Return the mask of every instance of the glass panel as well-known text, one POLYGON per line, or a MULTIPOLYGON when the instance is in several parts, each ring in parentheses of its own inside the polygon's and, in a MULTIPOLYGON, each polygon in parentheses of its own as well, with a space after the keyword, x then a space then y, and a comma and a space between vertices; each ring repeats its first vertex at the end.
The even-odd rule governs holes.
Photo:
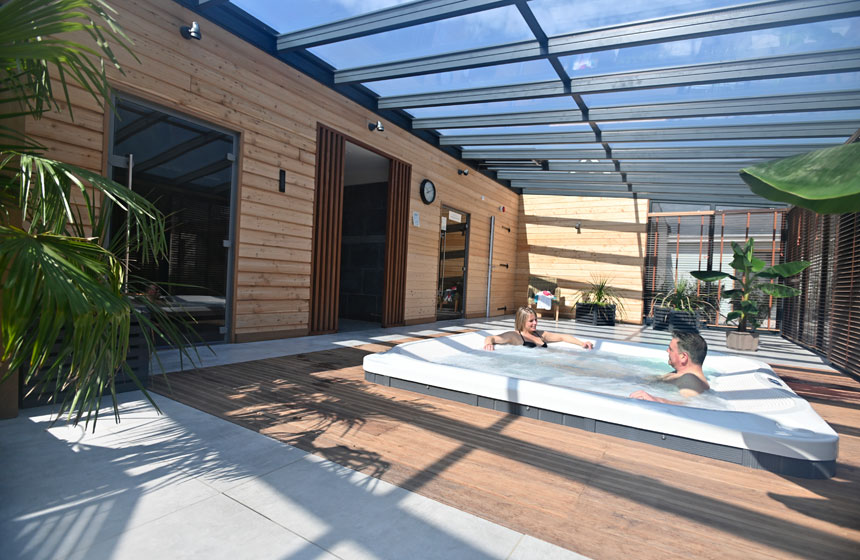
POLYGON ((532 0, 528 5, 546 33, 551 36, 640 21, 745 3, 737 0, 661 0, 614 2, 607 2, 603 0, 593 0, 577 1, 573 10, 570 0, 532 0))
POLYGON ((533 35, 517 9, 513 5, 487 11, 408 27, 308 49, 337 68, 349 68, 465 50, 535 39, 533 35))
POLYGON ((410 108, 406 111, 418 118, 433 118, 453 116, 515 113, 537 111, 564 110, 577 109, 576 104, 570 96, 519 100, 432 107, 410 108))
POLYGON ((464 312, 465 278, 468 244, 468 227, 469 215, 463 212, 449 208, 442 207, 442 224, 440 236, 440 254, 437 305, 437 320, 449 319, 462 317, 464 312))
POLYGON ((701 101, 743 97, 764 96, 856 90, 860 87, 860 71, 846 73, 761 80, 752 80, 691 86, 658 88, 660 89, 594 94, 587 94, 583 96, 587 105, 591 108, 668 102, 701 101))
POLYGON ((845 36, 853 26, 857 27, 859 17, 831 22, 822 22, 670 42, 561 57, 559 59, 572 78, 601 74, 724 62, 773 56, 782 56, 858 46, 856 37, 845 36))
POLYGON ((378 81, 366 85, 383 96, 418 94, 517 84, 558 80, 558 75, 547 60, 537 60, 526 62, 500 65, 488 67, 467 69, 419 76, 378 81))
MULTIPOLYGON (((152 201, 167 218, 168 258, 162 262, 144 261, 139 253, 130 255, 131 273, 140 290, 161 303, 164 311, 186 319, 189 314, 196 322, 192 327, 203 341, 223 341, 226 335, 220 330, 226 326, 226 308, 228 265, 228 249, 222 244, 229 236, 233 165, 228 157, 234 150, 232 136, 126 100, 119 100, 117 104, 118 117, 115 124, 113 153, 122 156, 133 154, 132 189, 152 201), (167 292, 161 293, 151 289, 151 282, 158 282, 167 292)), ((122 235, 124 215, 117 209, 112 223, 114 235, 122 235)), ((114 168, 114 179, 127 185, 128 169, 114 168)))
POLYGON ((270 0, 232 0, 232 3, 256 17, 280 33, 284 33, 296 31, 387 8, 404 3, 404 0, 376 0, 361 2, 345 2, 341 0, 318 0, 308 1, 274 2, 270 0))

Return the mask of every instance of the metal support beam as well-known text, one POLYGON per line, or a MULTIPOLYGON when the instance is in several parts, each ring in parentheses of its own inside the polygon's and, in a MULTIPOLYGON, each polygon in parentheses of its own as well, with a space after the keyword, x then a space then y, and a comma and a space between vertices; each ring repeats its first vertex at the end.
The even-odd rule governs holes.
POLYGON ((379 99, 379 108, 398 108, 435 106, 564 96, 574 92, 580 94, 628 91, 657 88, 802 76, 856 71, 860 70, 860 49, 855 48, 804 54, 741 60, 737 61, 672 67, 653 70, 607 74, 572 79, 568 85, 559 81, 552 81, 384 97, 379 99))
MULTIPOLYGON (((632 159, 738 159, 787 157, 830 146, 829 144, 795 144, 780 146, 762 146, 758 145, 738 146, 694 147, 630 148, 620 148, 612 151, 614 158, 619 160, 632 159)), ((602 149, 572 149, 556 148, 534 149, 504 149, 463 148, 464 159, 487 160, 500 160, 523 159, 553 160, 564 159, 572 160, 591 159, 603 159, 605 154, 602 149)))
MULTIPOLYGON (((602 141, 613 143, 640 142, 659 142, 770 139, 837 138, 849 138, 860 125, 860 121, 825 121, 760 125, 701 126, 693 127, 620 129, 602 131, 602 141)), ((589 132, 550 132, 540 133, 483 134, 469 135, 445 135, 440 138, 440 144, 454 146, 491 145, 561 144, 596 143, 595 135, 589 132)))

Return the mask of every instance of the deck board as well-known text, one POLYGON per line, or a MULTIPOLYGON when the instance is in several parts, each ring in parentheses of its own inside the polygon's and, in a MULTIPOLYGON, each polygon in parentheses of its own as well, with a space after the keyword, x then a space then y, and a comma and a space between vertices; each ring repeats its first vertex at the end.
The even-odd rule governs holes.
POLYGON ((781 367, 774 369, 841 434, 837 476, 829 480, 808 480, 782 476, 733 464, 368 383, 361 366, 363 356, 389 348, 383 343, 204 368, 152 378, 154 391, 322 457, 511 528, 597 559, 632 558, 857 558, 860 537, 860 384, 848 377, 814 369, 781 367))

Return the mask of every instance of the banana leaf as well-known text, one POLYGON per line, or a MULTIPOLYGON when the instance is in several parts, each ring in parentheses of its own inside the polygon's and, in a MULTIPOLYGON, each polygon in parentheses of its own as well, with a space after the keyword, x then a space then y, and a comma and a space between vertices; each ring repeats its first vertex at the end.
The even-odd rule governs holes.
POLYGON ((860 212, 860 141, 764 163, 742 169, 740 175, 754 193, 770 200, 788 203, 823 214, 860 212))

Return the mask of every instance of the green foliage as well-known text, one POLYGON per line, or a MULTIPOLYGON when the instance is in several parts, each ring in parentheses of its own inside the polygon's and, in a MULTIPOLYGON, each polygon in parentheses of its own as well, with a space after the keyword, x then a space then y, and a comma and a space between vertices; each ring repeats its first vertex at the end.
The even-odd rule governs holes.
POLYGON ((740 175, 754 193, 770 200, 785 202, 821 213, 850 213, 860 211, 860 141, 855 143, 817 150, 804 154, 755 165, 741 170, 740 175))
POLYGON ((102 0, 10 0, 0 5, 0 250, 0 344, 0 360, 11 372, 22 366, 25 381, 57 396, 59 391, 67 391, 58 414, 66 413, 74 421, 95 419, 103 392, 108 391, 115 397, 114 376, 125 364, 132 316, 156 329, 147 337, 151 348, 158 337, 185 350, 188 342, 175 324, 149 318, 161 310, 127 295, 134 281, 120 263, 125 252, 138 252, 146 259, 166 256, 165 219, 150 202, 120 185, 93 172, 44 157, 40 144, 19 131, 21 118, 37 119, 49 111, 72 110, 67 86, 73 82, 90 94, 101 106, 109 106, 110 87, 105 72, 105 63, 119 67, 111 45, 131 51, 108 6, 102 0), (128 233, 107 249, 108 219, 115 206, 125 213, 128 233), (62 89, 63 106, 57 101, 56 86, 62 89), (88 38, 91 46, 69 38, 88 38))
POLYGON ((770 283, 769 280, 790 277, 800 273, 811 264, 806 261, 798 261, 767 267, 766 263, 754 257, 754 240, 750 237, 743 246, 736 242, 731 242, 734 255, 730 266, 737 274, 732 274, 716 271, 696 271, 690 273, 696 278, 705 282, 713 282, 728 278, 734 280, 736 288, 722 291, 722 296, 733 300, 736 308, 727 315, 727 321, 738 320, 738 329, 742 332, 746 331, 748 326, 755 332, 761 322, 761 310, 753 297, 759 292, 777 298, 793 297, 800 294, 800 290, 782 284, 770 283))
POLYGON ((673 286, 672 290, 658 294, 654 297, 654 303, 656 306, 694 313, 699 310, 714 309, 713 305, 704 298, 697 294, 696 286, 684 279, 679 279, 677 283, 673 286))
POLYGON ((580 291, 577 302, 602 306, 616 305, 617 308, 622 311, 624 309, 621 296, 617 292, 611 285, 611 279, 604 277, 593 278, 586 289, 580 291))

